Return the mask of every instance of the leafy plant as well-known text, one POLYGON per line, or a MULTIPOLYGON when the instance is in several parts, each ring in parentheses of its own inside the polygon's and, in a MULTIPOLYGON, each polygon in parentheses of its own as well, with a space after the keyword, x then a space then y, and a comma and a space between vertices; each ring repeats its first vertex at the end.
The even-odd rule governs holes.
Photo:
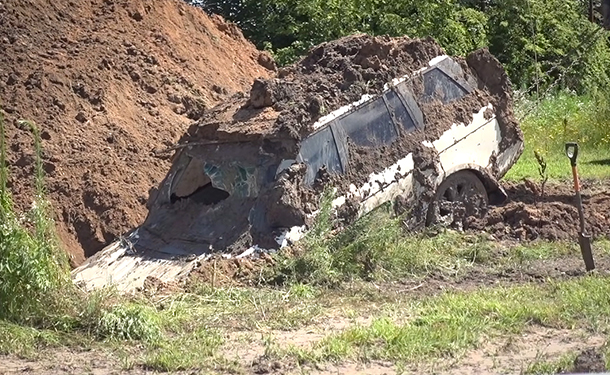
POLYGON ((161 335, 159 320, 153 308, 142 304, 120 304, 102 312, 98 322, 96 332, 99 337, 108 339, 131 340, 139 340, 149 342, 153 342, 159 339, 161 335))
POLYGON ((33 133, 35 149, 35 180, 36 196, 31 210, 24 216, 17 216, 7 186, 6 145, 3 118, 0 117, 0 275, 0 318, 18 322, 47 325, 68 324, 70 319, 64 319, 63 312, 67 304, 61 302, 61 294, 68 290, 71 283, 67 258, 58 245, 54 231, 54 224, 44 194, 44 173, 42 165, 42 155, 39 131, 32 122, 23 122, 33 133))

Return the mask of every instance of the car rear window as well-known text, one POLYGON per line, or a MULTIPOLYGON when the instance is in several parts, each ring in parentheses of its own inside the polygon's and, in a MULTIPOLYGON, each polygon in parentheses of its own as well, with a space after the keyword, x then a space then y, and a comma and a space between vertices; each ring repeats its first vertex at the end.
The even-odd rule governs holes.
POLYGON ((398 94, 392 90, 385 93, 387 107, 395 120, 406 132, 410 132, 416 129, 415 123, 408 112, 403 103, 398 96, 398 94))

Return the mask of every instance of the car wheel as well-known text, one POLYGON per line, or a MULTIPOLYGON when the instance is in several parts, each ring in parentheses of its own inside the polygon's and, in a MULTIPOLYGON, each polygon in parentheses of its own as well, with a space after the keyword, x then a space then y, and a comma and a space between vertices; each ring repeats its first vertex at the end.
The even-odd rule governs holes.
POLYGON ((480 179, 472 172, 463 170, 455 173, 446 178, 439 186, 428 211, 427 224, 432 225, 437 224, 454 227, 461 230, 466 223, 467 219, 472 217, 481 218, 486 214, 488 205, 488 196, 485 187, 480 179))

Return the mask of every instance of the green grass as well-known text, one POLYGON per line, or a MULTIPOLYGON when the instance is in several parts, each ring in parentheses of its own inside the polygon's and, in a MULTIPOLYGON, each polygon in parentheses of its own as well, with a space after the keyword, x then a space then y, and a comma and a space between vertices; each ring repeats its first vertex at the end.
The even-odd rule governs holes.
POLYGON ((315 302, 320 293, 318 289, 305 285, 295 284, 283 289, 278 289, 265 287, 257 288, 240 287, 216 288, 201 284, 192 287, 191 293, 184 293, 169 297, 158 305, 160 316, 170 330, 177 332, 195 326, 205 326, 211 329, 231 329, 246 330, 261 329, 292 330, 311 323, 314 318, 319 316, 324 310, 323 305, 315 302))
POLYGON ((302 361, 312 360, 316 361, 357 359, 361 361, 384 360, 407 363, 446 357, 458 357, 467 350, 475 348, 486 338, 491 340, 495 337, 519 334, 532 325, 569 329, 580 327, 594 332, 607 334, 610 324, 610 278, 598 276, 590 276, 579 279, 562 282, 549 282, 543 285, 530 285, 484 289, 469 293, 448 292, 439 296, 405 302, 402 311, 404 323, 399 323, 388 317, 376 317, 370 325, 355 325, 338 334, 331 335, 309 350, 291 348, 287 351, 302 361))
POLYGON ((221 335, 215 330, 208 329, 204 326, 194 327, 192 331, 188 332, 183 332, 174 338, 166 338, 150 346, 147 351, 141 364, 147 368, 159 371, 172 371, 203 368, 210 368, 210 362, 223 342, 221 335))
MULTIPOLYGON (((605 179, 610 178, 610 145, 608 148, 586 149, 581 148, 579 152, 578 165, 579 177, 586 179, 605 179)), ((509 171, 504 178, 510 181, 516 181, 526 178, 536 181, 540 178, 538 170, 539 166, 536 160, 531 146, 526 146, 524 153, 518 161, 509 171)), ((572 174, 570 162, 561 149, 559 148, 546 154, 545 159, 547 166, 547 172, 550 179, 559 180, 572 180, 572 174)))
POLYGON ((549 360, 539 359, 528 365, 524 372, 525 375, 552 375, 562 373, 566 373, 573 370, 573 363, 577 355, 578 354, 574 352, 570 352, 560 356, 560 357, 553 360, 549 360))
POLYGON ((37 353, 37 349, 41 347, 52 346, 59 346, 61 342, 61 335, 52 330, 41 330, 31 327, 24 326, 0 320, 0 354, 14 354, 28 358, 34 358, 37 353))
POLYGON ((546 160, 548 176, 553 179, 571 179, 571 168, 569 160, 565 155, 565 142, 579 142, 579 174, 585 178, 610 178, 610 103, 606 95, 592 96, 579 96, 565 92, 560 92, 541 101, 533 112, 525 113, 533 104, 530 100, 523 99, 516 103, 516 114, 522 118, 520 125, 523 131, 525 140, 525 149, 521 158, 506 175, 507 180, 519 180, 525 177, 530 178, 538 178, 538 164, 534 156, 534 151, 538 151, 546 160))

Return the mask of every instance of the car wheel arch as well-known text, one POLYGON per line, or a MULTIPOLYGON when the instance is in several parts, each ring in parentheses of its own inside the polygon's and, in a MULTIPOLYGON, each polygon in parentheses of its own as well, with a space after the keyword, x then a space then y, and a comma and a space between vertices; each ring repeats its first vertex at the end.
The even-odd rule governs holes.
POLYGON ((505 202, 508 197, 505 191, 499 183, 498 181, 488 169, 475 164, 463 164, 461 165, 455 166, 449 170, 446 170, 442 177, 438 182, 436 188, 440 187, 443 182, 452 175, 461 171, 468 171, 477 176, 484 186, 488 196, 489 205, 499 205, 505 202))

